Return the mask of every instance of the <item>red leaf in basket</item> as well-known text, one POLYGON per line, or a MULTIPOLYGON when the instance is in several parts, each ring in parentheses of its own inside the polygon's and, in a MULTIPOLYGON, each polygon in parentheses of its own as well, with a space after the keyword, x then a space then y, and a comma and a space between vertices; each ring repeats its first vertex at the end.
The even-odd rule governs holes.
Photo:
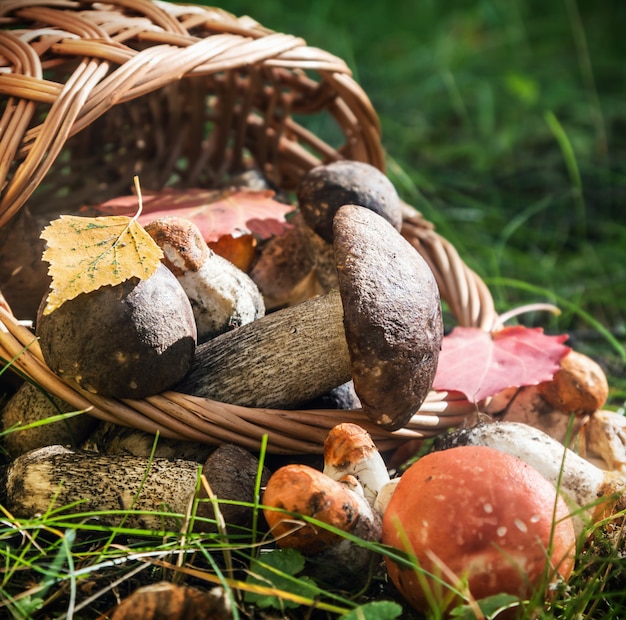
MULTIPOLYGON (((143 225, 157 218, 174 215, 193 221, 198 227, 207 243, 218 241, 224 235, 238 236, 252 234, 257 238, 262 239, 280 235, 289 225, 284 216, 294 210, 292 206, 274 200, 274 192, 270 190, 259 191, 246 189, 232 190, 210 190, 194 188, 182 190, 168 188, 156 193, 143 196, 143 210, 138 222, 143 225)), ((103 214, 120 215, 132 215, 136 212, 137 198, 133 195, 116 198, 99 205, 96 209, 103 214)))
POLYGON ((478 328, 466 327, 457 327, 444 338, 433 389, 443 391, 461 391, 471 402, 478 402, 509 387, 518 387, 536 384, 551 379, 559 367, 559 362, 571 349, 563 344, 568 335, 549 336, 544 334, 542 328, 528 328, 521 326, 505 327, 494 333, 486 332, 478 328))

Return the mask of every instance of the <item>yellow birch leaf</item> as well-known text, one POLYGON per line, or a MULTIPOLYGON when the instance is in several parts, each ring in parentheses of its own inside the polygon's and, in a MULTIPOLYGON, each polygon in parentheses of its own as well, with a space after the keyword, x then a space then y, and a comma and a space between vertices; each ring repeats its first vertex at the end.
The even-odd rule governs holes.
POLYGON ((42 258, 49 263, 48 274, 52 277, 51 291, 48 296, 44 314, 48 314, 69 300, 107 285, 115 285, 134 277, 146 279, 153 275, 162 257, 162 250, 134 218, 119 216, 85 217, 62 215, 43 230, 41 237, 48 242, 42 258))

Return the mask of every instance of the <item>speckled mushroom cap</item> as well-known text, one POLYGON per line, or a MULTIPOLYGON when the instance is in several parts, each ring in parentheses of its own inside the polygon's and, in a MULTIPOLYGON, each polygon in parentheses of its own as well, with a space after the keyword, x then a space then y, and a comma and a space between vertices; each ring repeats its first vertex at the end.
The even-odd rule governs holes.
POLYGON ((343 205, 352 204, 366 207, 383 217, 399 231, 402 224, 402 209, 400 200, 395 188, 386 175, 380 170, 368 163, 348 160, 342 160, 317 166, 306 172, 301 178, 297 192, 299 208, 306 223, 313 231, 328 243, 333 242, 333 219, 338 209, 343 205))
POLYGON ((419 409, 432 385, 437 365, 443 332, 439 291, 433 274, 424 260, 394 227, 374 212, 359 206, 345 205, 338 210, 334 220, 334 247, 344 312, 344 325, 352 366, 353 381, 364 411, 372 421, 389 430, 401 429, 419 409))

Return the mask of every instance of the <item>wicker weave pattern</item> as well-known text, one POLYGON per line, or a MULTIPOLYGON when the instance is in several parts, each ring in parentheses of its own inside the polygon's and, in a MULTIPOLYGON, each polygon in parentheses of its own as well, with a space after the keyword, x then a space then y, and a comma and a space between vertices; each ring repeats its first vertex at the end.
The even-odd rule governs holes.
POLYGON ((383 166, 379 124, 375 111, 343 61, 290 35, 270 32, 248 18, 236 18, 223 10, 135 0, 115 2, 108 5, 62 1, 39 3, 24 0, 0 4, 0 18, 7 29, 0 33, 0 94, 10 96, 2 116, 0 227, 42 186, 30 203, 48 205, 61 193, 76 206, 90 201, 94 203, 129 191, 129 176, 140 173, 143 187, 154 189, 173 183, 184 186, 210 186, 226 174, 242 167, 247 153, 278 187, 292 188, 303 171, 323 160, 350 158, 383 166), (322 115, 334 120, 335 146, 331 146, 295 120, 295 115, 322 115))
MULTIPOLYGON (((343 61, 295 37, 270 31, 248 17, 236 17, 220 9, 135 0, 115 0, 105 3, 64 0, 8 0, 0 5, 0 227, 26 204, 33 211, 69 212, 128 192, 132 175, 139 175, 144 188, 155 191, 165 186, 210 187, 251 164, 282 190, 292 190, 304 172, 316 164, 344 158, 365 161, 384 169, 384 156, 377 113, 343 61)), ((210 443, 233 441, 254 449, 268 433, 270 450, 277 452, 319 452, 328 429, 341 420, 357 421, 369 429, 382 448, 410 438, 433 434, 462 422, 475 408, 446 394, 432 394, 406 429, 391 434, 368 424, 361 412, 327 411, 272 411, 233 406, 170 392, 138 402, 102 399, 63 382, 46 368, 31 332, 20 325, 9 309, 1 309, 0 356, 78 409, 88 408, 99 418, 153 432, 210 443)), ((454 248, 410 207, 406 206, 402 233, 432 266, 443 297, 460 324, 490 328, 497 318, 487 286, 463 262, 454 248)))

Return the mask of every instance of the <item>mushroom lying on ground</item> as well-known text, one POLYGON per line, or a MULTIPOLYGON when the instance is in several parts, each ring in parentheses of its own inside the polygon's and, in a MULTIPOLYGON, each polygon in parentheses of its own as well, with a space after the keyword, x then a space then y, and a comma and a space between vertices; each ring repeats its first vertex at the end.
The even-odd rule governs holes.
POLYGON ((606 403, 608 396, 608 383, 605 375, 600 366, 588 356, 572 350, 560 361, 559 368, 551 380, 529 386, 509 388, 492 397, 481 407, 481 411, 500 421, 521 422, 528 424, 545 432, 562 443, 572 441, 589 418, 606 403))
POLYGON ((79 445, 97 425, 97 420, 85 413, 65 417, 60 420, 39 425, 23 430, 10 430, 17 427, 48 419, 61 414, 73 412, 73 408, 61 400, 48 394, 37 386, 25 381, 5 405, 1 412, 0 429, 3 433, 1 437, 2 447, 12 459, 33 449, 53 444, 57 444, 75 447, 79 445))
POLYGON ((202 342, 230 330, 258 319, 266 313, 262 296, 256 285, 248 275, 234 265, 211 250, 207 245, 198 227, 192 222, 183 218, 170 216, 157 219, 148 224, 145 228, 162 250, 164 255, 163 262, 177 278, 191 302, 198 332, 198 342, 202 342))
MULTIPOLYGON (((582 458, 542 431, 522 423, 508 422, 478 423, 470 428, 457 429, 438 438, 436 448, 440 450, 452 447, 469 445, 490 447, 519 458, 537 470, 560 491, 563 496, 569 500, 573 507, 580 507, 591 521, 597 521, 612 514, 618 513, 626 509, 626 477, 618 472, 603 471, 590 462, 582 458)), ((579 531, 582 527, 580 512, 574 522, 579 531)))
POLYGON ((521 460, 494 449, 480 446, 463 446, 444 451, 429 453, 408 468, 401 477, 384 515, 382 542, 417 558, 417 566, 405 566, 387 556, 385 560, 392 581, 411 605, 426 614, 431 608, 440 614, 464 602, 471 602, 504 592, 525 600, 537 587, 544 587, 559 578, 567 580, 573 571, 576 538, 568 508, 555 489, 541 474, 521 460))
POLYGON ((114 286, 104 286, 88 293, 80 294, 46 315, 43 311, 47 301, 44 297, 38 315, 36 329, 44 359, 51 370, 63 378, 72 379, 84 389, 103 396, 136 399, 159 393, 172 386, 182 378, 190 366, 195 348, 197 331, 190 302, 176 278, 163 264, 159 264, 155 274, 144 280, 133 278, 114 286))
MULTIPOLYGON (((83 451, 72 451, 60 446, 49 446, 26 453, 4 468, 0 485, 1 503, 16 518, 27 518, 71 505, 71 514, 83 519, 79 512, 88 513, 97 512, 97 523, 160 531, 180 531, 197 489, 199 469, 206 478, 215 496, 221 500, 233 500, 237 502, 254 502, 255 483, 259 467, 258 459, 244 449, 225 443, 214 451, 202 467, 194 461, 116 455, 112 456, 83 451)), ((195 531, 216 532, 214 507, 210 501, 202 501, 198 503, 193 527, 195 531)), ((219 506, 227 525, 247 527, 253 509, 224 503, 219 506)), ((204 488, 200 486, 199 499, 208 497, 204 488)), ((263 474, 262 485, 269 477, 266 470, 263 474)))
POLYGON ((140 587, 117 605, 106 617, 113 620, 232 620, 237 617, 233 614, 231 601, 230 597, 222 587, 216 587, 208 591, 198 589, 190 586, 180 585, 165 581, 161 581, 140 587))
POLYGON ((372 552, 335 533, 308 523, 298 522, 298 514, 311 517, 368 541, 380 541, 382 512, 376 502, 379 492, 390 480, 383 460, 368 433, 356 424, 342 423, 330 430, 324 444, 324 472, 305 465, 293 464, 279 468, 270 478, 263 498, 266 519, 279 546, 295 548, 307 556, 316 567, 316 573, 324 579, 353 585, 366 577, 374 557, 372 552))
POLYGON ((371 509, 356 478, 348 475, 338 481, 307 465, 290 464, 280 468, 270 477, 262 499, 265 518, 278 545, 283 548, 295 548, 305 555, 309 562, 312 576, 342 586, 361 585, 368 575, 374 556, 370 550, 332 531, 302 520, 301 516, 307 516, 366 541, 379 541, 381 534, 381 517, 371 509))
POLYGON ((348 205, 340 208, 335 217, 334 246, 339 278, 339 290, 276 312, 198 346, 191 370, 177 387, 178 391, 241 405, 288 408, 326 392, 352 378, 365 412, 376 423, 391 430, 403 427, 420 406, 432 385, 442 338, 442 322, 438 288, 430 268, 411 245, 383 218, 362 207, 348 205))

